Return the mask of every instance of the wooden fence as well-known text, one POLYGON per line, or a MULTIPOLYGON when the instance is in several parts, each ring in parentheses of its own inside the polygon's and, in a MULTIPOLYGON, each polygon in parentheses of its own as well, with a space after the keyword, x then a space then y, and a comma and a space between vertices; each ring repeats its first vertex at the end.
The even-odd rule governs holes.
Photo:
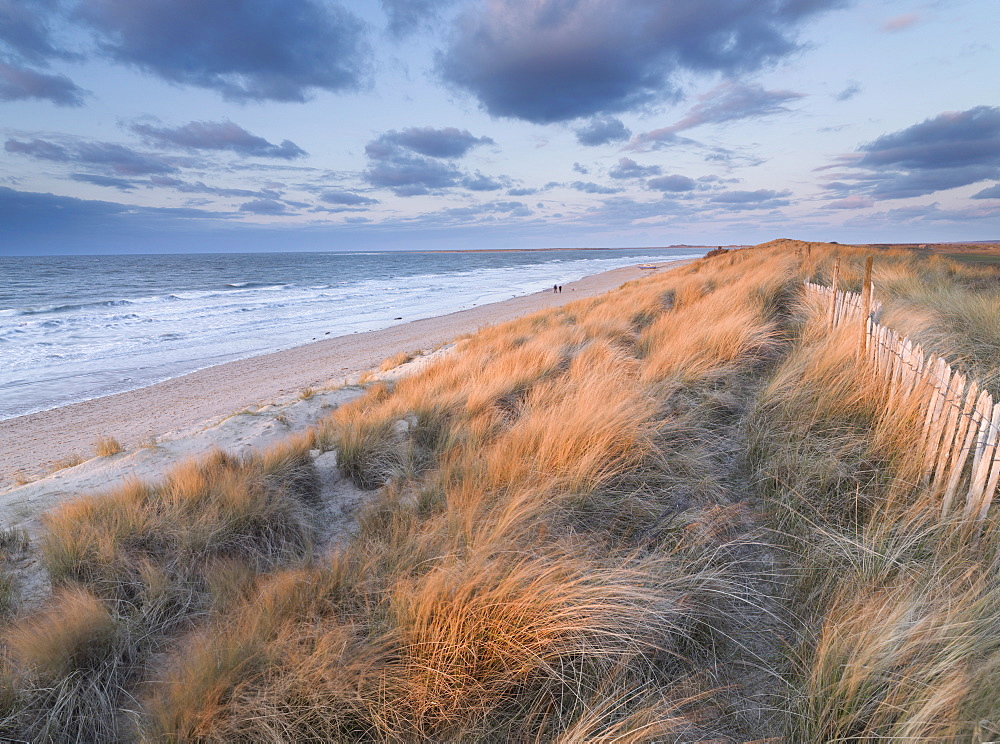
POLYGON ((967 378, 937 355, 927 353, 913 341, 882 325, 876 320, 882 304, 872 299, 873 289, 869 282, 869 293, 853 293, 835 289, 838 271, 834 272, 834 288, 806 282, 806 290, 827 300, 827 321, 831 329, 846 323, 858 327, 859 351, 868 356, 878 377, 883 380, 889 400, 917 405, 923 425, 915 434, 914 445, 921 455, 924 484, 942 492, 942 515, 948 517, 961 506, 964 518, 979 520, 986 518, 1000 479, 1000 403, 994 404, 992 397, 976 380, 967 378), (964 506, 960 502, 959 496, 964 496, 964 506))

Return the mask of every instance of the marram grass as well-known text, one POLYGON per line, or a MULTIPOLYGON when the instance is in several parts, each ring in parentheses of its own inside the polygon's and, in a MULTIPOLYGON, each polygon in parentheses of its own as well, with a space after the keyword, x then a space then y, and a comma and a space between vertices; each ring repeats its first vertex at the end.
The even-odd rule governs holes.
MULTIPOLYGON (((125 482, 102 496, 69 500, 48 514, 39 544, 52 595, 17 608, 20 551, 2 559, 6 616, 0 635, 0 733, 34 741, 527 741, 681 742, 984 741, 998 735, 997 531, 992 516, 979 531, 938 519, 937 495, 923 485, 912 445, 916 402, 892 399, 854 351, 850 328, 829 334, 820 307, 801 292, 802 280, 829 282, 836 255, 845 287, 858 289, 865 250, 777 240, 753 249, 725 252, 603 295, 493 326, 462 340, 450 355, 340 408, 311 432, 269 451, 237 459, 222 452, 177 466, 162 483, 125 482), (354 525, 328 545, 322 542, 325 499, 310 452, 336 449, 342 474, 368 493, 354 525)), ((876 256, 876 282, 888 321, 994 385, 990 290, 998 285, 992 270, 885 250, 876 256)))

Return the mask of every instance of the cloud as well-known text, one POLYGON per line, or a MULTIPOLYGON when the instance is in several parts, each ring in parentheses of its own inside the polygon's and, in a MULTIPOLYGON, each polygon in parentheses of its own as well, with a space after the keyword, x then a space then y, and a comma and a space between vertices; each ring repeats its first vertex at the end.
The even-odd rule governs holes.
POLYGON ((496 215, 505 215, 513 217, 527 217, 533 214, 532 210, 522 202, 516 201, 495 201, 487 203, 446 209, 438 213, 427 215, 433 222, 438 214, 450 218, 463 218, 496 215))
POLYGON ((538 189, 532 188, 511 188, 513 189, 508 189, 507 194, 511 196, 526 196, 533 195, 538 193, 538 189))
POLYGON ((600 226, 611 224, 624 225, 630 225, 640 221, 665 221, 669 218, 683 214, 690 210, 689 206, 667 199, 661 199, 650 202, 640 202, 627 197, 610 197, 601 201, 599 205, 588 208, 586 212, 590 224, 600 226))
POLYGON ((463 176, 463 172, 449 163, 396 151, 391 155, 373 160, 365 172, 364 177, 370 185, 391 189, 397 196, 414 196, 423 195, 456 185, 463 176))
POLYGON ((1000 107, 979 106, 965 111, 944 113, 902 130, 884 135, 858 148, 856 152, 838 158, 838 163, 824 168, 842 167, 845 171, 838 174, 840 190, 866 193, 878 200, 910 198, 989 180, 1000 180, 1000 107))
MULTIPOLYGON (((134 235, 147 235, 148 230, 169 226, 171 239, 176 246, 178 228, 194 220, 230 218, 232 214, 185 208, 154 208, 61 196, 46 193, 24 192, 0 186, 0 240, 7 246, 32 253, 47 245, 62 253, 75 241, 90 247, 103 246, 111 234, 128 229, 134 235), (51 242, 41 241, 42 236, 50 238, 51 242)), ((134 239, 130 244, 134 250, 134 239)))
POLYGON ((281 215, 288 214, 287 206, 282 202, 272 199, 259 199, 253 201, 247 202, 240 206, 239 211, 244 212, 262 215, 281 215))
POLYGON ((896 16, 885 21, 880 27, 881 32, 891 33, 902 31, 919 23, 922 19, 920 15, 916 13, 907 13, 896 16))
POLYGON ((747 85, 731 82, 725 82, 700 97, 699 101, 680 122, 674 125, 673 131, 680 131, 707 124, 716 124, 739 120, 765 117, 790 110, 783 104, 803 98, 803 94, 785 90, 766 90, 760 85, 747 85))
POLYGON ((223 197, 250 198, 276 198, 278 193, 269 189, 255 191, 246 189, 238 189, 209 186, 200 181, 191 183, 170 176, 152 175, 149 179, 149 185, 158 187, 172 188, 182 193, 200 193, 223 197))
POLYGON ((682 192, 691 191, 697 188, 697 183, 691 178, 681 175, 676 174, 650 179, 645 183, 649 188, 665 192, 682 192))
POLYGON ((337 190, 329 190, 322 193, 319 198, 326 203, 347 206, 366 206, 378 204, 378 200, 360 195, 352 192, 337 190))
POLYGON ((874 205, 874 200, 863 195, 855 194, 842 199, 830 202, 823 207, 826 209, 849 210, 868 208, 874 205))
POLYGON ((834 96, 835 100, 843 102, 851 99, 857 96, 861 92, 862 87, 858 81, 850 81, 848 85, 841 91, 834 96))
POLYGON ((285 159, 292 159, 305 156, 307 153, 291 141, 285 140, 278 146, 261 137, 254 135, 231 121, 213 122, 204 122, 192 122, 176 128, 163 128, 141 123, 134 124, 130 127, 132 131, 154 144, 167 147, 172 146, 193 150, 221 150, 234 152, 241 155, 285 159))
POLYGON ((619 193, 624 189, 613 187, 605 186, 592 182, 585 182, 577 181, 570 184, 570 187, 583 193, 594 194, 612 194, 619 193))
POLYGON ((438 55, 437 66, 445 81, 472 94, 491 115, 545 123, 632 110, 645 105, 679 98, 678 78, 688 73, 733 75, 758 70, 785 57, 799 48, 794 38, 797 27, 809 17, 844 4, 843 0, 678 0, 489 0, 472 6, 458 19, 449 47, 438 55))
POLYGON ((32 69, 7 63, 0 60, 0 101, 9 101, 29 99, 37 99, 48 100, 60 106, 82 106, 86 92, 64 75, 42 73, 32 69))
POLYGON ((389 131, 367 145, 366 152, 372 158, 384 158, 392 155, 394 151, 401 148, 429 157, 454 159, 464 157, 473 147, 496 144, 490 137, 475 137, 470 132, 452 127, 440 129, 426 128, 408 128, 401 131, 389 131))
POLYGON ((463 157, 474 147, 496 143, 488 137, 476 137, 467 131, 454 128, 435 129, 428 127, 386 132, 368 144, 365 149, 370 164, 363 176, 372 185, 391 189, 397 196, 415 196, 433 193, 460 183, 473 190, 491 190, 508 185, 477 173, 473 177, 446 160, 463 157))
POLYGON ((315 89, 339 91, 359 88, 366 76, 370 57, 363 21, 337 4, 315 0, 296 0, 293 6, 282 0, 117 0, 80 0, 74 16, 96 30, 101 51, 115 61, 135 66, 168 81, 212 89, 233 100, 306 101, 315 89))
POLYGON ((984 189, 971 196, 972 199, 1000 199, 1000 183, 984 189))
POLYGON ((676 142, 672 138, 679 132, 707 124, 719 124, 739 120, 760 118, 791 110, 783 104, 803 98, 802 94, 784 90, 766 90, 760 85, 747 85, 731 82, 724 82, 700 97, 697 102, 680 121, 668 127, 637 135, 632 144, 634 148, 651 143, 676 142))
POLYGON ((115 188, 122 191, 130 191, 135 190, 136 186, 133 182, 124 179, 94 174, 81 174, 77 173, 70 176, 72 180, 110 188, 115 188))
POLYGON ((388 31, 397 38, 410 34, 438 18, 442 9, 455 1, 453 0, 381 0, 382 7, 387 16, 388 22, 388 31))
POLYGON ((621 120, 613 117, 595 117, 590 120, 588 124, 575 130, 578 143, 585 146, 596 146, 628 140, 631 135, 630 131, 621 120))
POLYGON ((64 146, 47 140, 35 139, 28 141, 9 139, 5 144, 6 151, 25 155, 39 159, 57 162, 72 163, 100 166, 119 176, 131 176, 167 173, 177 171, 176 167, 159 156, 139 152, 118 144, 99 142, 85 142, 64 146))
POLYGON ((654 150, 677 146, 703 146, 698 142, 692 139, 680 136, 674 132, 672 127, 667 127, 636 135, 625 149, 636 151, 643 151, 654 150))
POLYGON ((502 189, 508 185, 505 179, 498 179, 487 176, 477 171, 474 176, 468 175, 462 179, 461 185, 465 188, 472 191, 492 191, 502 189))
POLYGON ((642 166, 635 161, 627 157, 622 157, 615 166, 610 169, 609 176, 615 179, 625 179, 642 178, 660 175, 662 171, 661 167, 657 165, 642 166))
POLYGON ((55 8, 56 4, 55 0, 0 0, 0 44, 7 46, 16 57, 38 64, 43 64, 52 58, 69 58, 73 56, 55 47, 50 40, 50 28, 46 18, 55 8))
POLYGON ((761 189, 753 191, 734 191, 724 192, 711 196, 708 201, 728 210, 745 210, 768 209, 777 207, 786 206, 791 202, 784 198, 791 195, 790 191, 778 191, 766 189, 761 189))

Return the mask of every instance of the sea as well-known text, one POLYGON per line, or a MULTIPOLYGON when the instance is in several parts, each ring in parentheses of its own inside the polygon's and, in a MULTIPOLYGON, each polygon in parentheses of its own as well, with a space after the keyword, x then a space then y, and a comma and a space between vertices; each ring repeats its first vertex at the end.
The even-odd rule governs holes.
POLYGON ((142 387, 204 368, 341 335, 364 332, 540 291, 603 271, 635 264, 701 256, 705 250, 686 248, 478 252, 373 252, 0 257, 0 420, 142 387))

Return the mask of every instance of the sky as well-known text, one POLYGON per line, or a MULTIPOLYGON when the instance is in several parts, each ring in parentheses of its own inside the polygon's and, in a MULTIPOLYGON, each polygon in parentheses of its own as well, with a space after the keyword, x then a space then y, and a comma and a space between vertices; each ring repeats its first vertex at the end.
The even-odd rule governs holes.
POLYGON ((0 0, 0 255, 178 252, 600 247, 749 244, 780 237, 847 242, 932 242, 1000 239, 1000 14, 995 0, 239 0, 0 0))

